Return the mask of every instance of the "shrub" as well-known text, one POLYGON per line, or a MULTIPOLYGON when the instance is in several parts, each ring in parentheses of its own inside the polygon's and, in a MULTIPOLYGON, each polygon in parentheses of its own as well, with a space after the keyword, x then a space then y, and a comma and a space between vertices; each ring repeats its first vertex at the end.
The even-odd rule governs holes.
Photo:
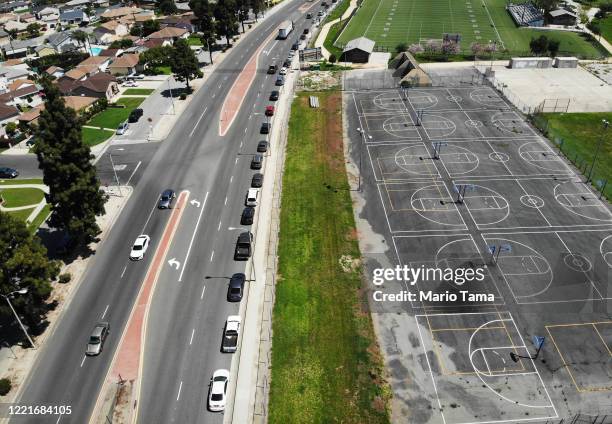
POLYGON ((10 122, 6 124, 5 130, 6 134, 10 137, 13 137, 15 134, 17 130, 17 124, 14 122, 10 122))
POLYGON ((59 277, 58 282, 61 284, 66 284, 70 282, 71 280, 71 274, 69 273, 63 273, 59 275, 59 277))
POLYGON ((12 385, 10 379, 6 378, 2 378, 1 380, 0 378, 0 396, 3 396, 9 393, 11 389, 12 385))
POLYGON ((331 54, 329 58, 329 62, 332 63, 332 64, 337 62, 337 59, 335 55, 333 54, 331 54))
POLYGON ((185 93, 181 93, 179 97, 180 100, 185 100, 187 96, 185 93))

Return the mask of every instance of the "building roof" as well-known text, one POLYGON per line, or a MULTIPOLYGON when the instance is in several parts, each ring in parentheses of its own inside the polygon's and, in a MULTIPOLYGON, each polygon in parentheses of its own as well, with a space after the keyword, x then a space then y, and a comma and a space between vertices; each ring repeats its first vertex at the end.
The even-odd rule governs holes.
POLYGON ((22 62, 24 61, 20 58, 11 58, 13 59, 9 59, 3 62, 2 63, 3 66, 12 66, 20 64, 24 63, 22 62))
POLYGON ((62 31, 64 32, 54 33, 48 36, 47 41, 50 44, 55 48, 64 42, 71 39, 72 38, 72 34, 68 31, 62 31))
POLYGON ((29 74, 28 70, 20 67, 11 66, 11 67, 0 66, 0 76, 2 76, 10 80, 25 76, 27 77, 29 74))
POLYGON ((45 49, 50 49, 55 51, 54 47, 49 44, 42 44, 38 46, 35 49, 36 52, 39 52, 45 49))
POLYGON ((37 46, 43 43, 45 37, 36 37, 36 38, 21 40, 14 40, 10 43, 5 44, 4 47, 7 53, 12 51, 16 51, 22 49, 32 48, 37 46))
POLYGON ((77 67, 85 66, 89 66, 93 65, 98 66, 105 64, 104 63, 109 61, 109 57, 99 56, 89 56, 84 60, 77 65, 77 67))
POLYGON ((98 28, 102 28, 106 29, 110 31, 115 31, 116 29, 120 24, 118 21, 113 20, 100 24, 98 28))
POLYGON ((115 57, 120 50, 121 49, 113 49, 109 48, 101 51, 98 56, 101 57, 115 57))
POLYGON ((127 68, 136 66, 139 60, 139 54, 124 54, 117 58, 109 65, 109 69, 118 68, 127 68))
POLYGON ((82 68, 73 68, 65 73, 63 77, 68 78, 72 80, 78 80, 82 78, 87 74, 87 70, 86 70, 82 68))
POLYGON ((16 90, 0 94, 0 103, 6 103, 11 101, 15 98, 19 98, 35 94, 39 92, 39 88, 35 85, 31 85, 29 86, 25 86, 16 90))
POLYGON ((54 14, 59 14, 59 10, 58 8, 50 7, 46 7, 44 8, 37 13, 41 16, 42 16, 54 14))
POLYGON ((554 17, 565 16, 570 16, 574 18, 577 18, 577 15, 571 12, 564 9, 557 9, 549 12, 550 16, 554 18, 554 17))
POLYGON ((375 42, 365 37, 359 37, 348 42, 343 51, 344 52, 355 49, 358 49, 369 53, 373 53, 372 52, 374 48, 375 42))
POLYGON ((76 6, 85 5, 91 2, 88 0, 71 0, 66 3, 66 6, 72 7, 76 6))
POLYGON ((149 39, 164 38, 174 38, 182 36, 188 32, 186 29, 174 27, 166 27, 153 33, 148 36, 149 39))
POLYGON ((19 115, 19 111, 16 107, 11 105, 7 105, 3 103, 0 103, 0 120, 5 120, 11 118, 11 117, 19 115))
POLYGON ((78 111, 89 106, 99 100, 95 97, 81 96, 65 96, 64 99, 66 106, 75 110, 78 111))
POLYGON ((83 10, 70 10, 60 13, 60 20, 73 20, 77 19, 86 20, 88 17, 83 10))
POLYGON ((120 8, 109 9, 100 15, 104 18, 113 19, 111 18, 116 18, 128 15, 132 15, 138 13, 142 11, 142 9, 137 7, 118 7, 120 8))
POLYGON ((44 104, 41 104, 31 109, 26 112, 21 113, 21 114, 18 119, 19 121, 28 122, 28 123, 38 119, 41 113, 44 108, 44 104))
POLYGON ((162 46, 165 41, 165 40, 161 38, 158 38, 154 39, 148 39, 143 41, 142 46, 149 48, 155 47, 162 46))
POLYGON ((21 22, 12 20, 7 22, 4 25, 4 29, 7 31, 13 30, 22 31, 26 29, 28 25, 28 24, 21 22))
POLYGON ((15 91, 24 86, 28 86, 31 85, 35 86, 35 82, 31 80, 27 79, 18 79, 13 81, 7 85, 7 90, 10 91, 15 91))
POLYGON ((51 66, 45 70, 45 74, 46 73, 50 75, 56 72, 64 72, 64 69, 60 67, 56 66, 51 66))

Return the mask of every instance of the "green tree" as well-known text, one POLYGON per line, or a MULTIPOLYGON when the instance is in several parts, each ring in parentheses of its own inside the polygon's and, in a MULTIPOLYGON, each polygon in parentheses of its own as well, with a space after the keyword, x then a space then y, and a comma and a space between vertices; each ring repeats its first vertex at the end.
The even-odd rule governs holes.
POLYGON ((89 45, 89 34, 81 30, 76 30, 72 32, 72 37, 78 44, 83 46, 86 51, 91 52, 91 49, 89 45))
POLYGON ((536 0, 536 5, 543 13, 546 19, 550 18, 549 17, 548 13, 553 10, 557 9, 559 5, 560 1, 558 0, 536 0))
POLYGON ((250 0, 250 5, 251 9, 255 16, 256 21, 256 23, 258 19, 258 15, 265 10, 265 4, 263 0, 250 0))
POLYGON ((134 25, 130 30, 130 35, 138 37, 142 37, 143 35, 143 29, 141 25, 134 25))
POLYGON ((189 5, 196 18, 193 22, 198 29, 200 38, 205 46, 206 45, 209 50, 210 57, 212 58, 212 44, 213 46, 216 38, 214 19, 214 9, 208 0, 190 0, 189 5))
POLYGON ((541 37, 536 38, 532 38, 529 44, 531 52, 537 55, 542 55, 546 53, 548 49, 548 38, 544 35, 539 36, 541 37))
POLYGON ((198 64, 198 62, 193 50, 189 47, 188 43, 183 39, 177 39, 173 45, 172 56, 171 69, 178 81, 186 81, 186 86, 189 91, 190 88, 189 81, 201 75, 198 64))
POLYGON ((148 20, 143 22, 142 27, 142 36, 145 37, 155 32, 160 30, 160 25, 159 21, 155 20, 148 20))
POLYGON ((125 49, 129 48, 133 46, 133 42, 130 38, 126 38, 124 39, 116 40, 112 42, 109 46, 109 48, 116 49, 125 49))
POLYGON ((51 192, 46 196, 51 208, 49 226, 65 231, 69 239, 71 247, 86 245, 95 240, 100 231, 95 217, 104 214, 104 199, 96 173, 89 147, 82 142, 82 123, 74 110, 67 108, 58 88, 45 78, 42 82, 45 92, 45 109, 41 112, 36 133, 36 143, 34 149, 43 173, 43 179, 51 192))
POLYGON ((555 58, 559 50, 560 44, 560 42, 556 40, 549 40, 548 43, 547 47, 548 51, 549 52, 551 57, 555 58))
MULTIPOLYGON (((56 278, 59 272, 59 264, 48 259, 46 250, 37 237, 31 234, 24 223, 7 213, 0 212, 0 294, 7 295, 16 290, 27 288, 27 293, 18 295, 11 298, 11 302, 22 319, 23 323, 36 333, 40 331, 48 306, 46 300, 52 291, 50 282, 56 278)), ((9 320, 14 319, 12 312, 5 301, 1 298, 0 309, 0 315, 9 320)))
POLYGON ((27 25, 26 30, 30 38, 38 37, 40 34, 41 26, 38 22, 34 22, 27 25))
POLYGON ((154 68, 160 66, 169 66, 172 60, 173 50, 172 46, 156 46, 147 50, 140 54, 139 58, 139 62, 146 68, 154 68))
POLYGON ((217 34, 226 38, 226 43, 228 47, 230 44, 229 38, 237 34, 238 25, 236 13, 236 5, 234 0, 218 0, 215 6, 214 11, 215 25, 217 34))
POLYGON ((6 124, 5 129, 6 134, 10 137, 13 137, 17 129, 17 124, 14 122, 10 122, 6 124))
POLYGON ((237 9, 236 11, 237 13, 237 18, 240 23, 242 27, 242 32, 244 33, 245 32, 244 21, 248 19, 250 7, 250 0, 235 0, 237 9))
POLYGON ((157 6, 158 11, 161 13, 165 15, 171 15, 175 14, 179 11, 178 10, 174 2, 174 0, 159 0, 157 6))
POLYGON ((397 54, 404 52, 408 50, 408 45, 406 42, 402 42, 398 44, 397 44, 395 48, 396 55, 397 54))

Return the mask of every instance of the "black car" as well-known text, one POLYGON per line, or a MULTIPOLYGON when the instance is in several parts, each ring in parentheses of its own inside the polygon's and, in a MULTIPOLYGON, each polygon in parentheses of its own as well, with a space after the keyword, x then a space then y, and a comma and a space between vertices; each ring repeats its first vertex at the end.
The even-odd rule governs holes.
POLYGON ((231 276, 230 282, 228 286, 227 299, 230 302, 237 302, 241 301, 243 294, 245 281, 246 279, 245 274, 241 273, 236 273, 231 276))
POLYGON ((283 76, 282 75, 278 75, 276 80, 275 83, 276 86, 283 86, 285 82, 285 80, 283 76))
POLYGON ((270 65, 268 69, 267 73, 272 75, 276 73, 277 71, 277 65, 270 65))
POLYGON ((303 34, 309 34, 309 28, 305 28, 303 31, 303 34))
POLYGON ((266 141, 260 141, 257 146, 257 152, 262 153, 263 153, 267 152, 268 148, 268 142, 266 141))
POLYGON ((234 256, 234 260, 248 260, 252 253, 252 249, 251 244, 253 240, 253 236, 251 232, 244 232, 239 235, 236 243, 234 256))
POLYGON ((251 166, 250 164, 251 169, 258 170, 262 168, 263 160, 263 156, 259 154, 255 154, 252 159, 251 162, 251 166))
POLYGON ((143 109, 139 108, 135 109, 130 113, 128 120, 128 122, 133 123, 138 121, 143 115, 143 109))
POLYGON ((263 184, 263 179, 264 175, 260 173, 257 173, 253 175, 251 183, 251 187, 256 188, 261 188, 263 184))
POLYGON ((298 50, 299 50, 299 40, 297 41, 292 45, 291 49, 295 51, 298 50))
POLYGON ((270 123, 265 122, 261 124, 260 133, 262 134, 269 134, 271 126, 270 123))
POLYGON ((273 101, 277 101, 279 98, 279 91, 277 90, 273 90, 270 95, 269 100, 273 101))
POLYGON ((283 67, 287 68, 291 67, 291 61, 288 59, 286 59, 283 63, 283 67))
POLYGON ((0 167, 0 178, 11 178, 9 179, 15 178, 19 176, 19 172, 15 169, 6 167, 0 167))
POLYGON ((160 197, 158 204, 158 208, 161 209, 170 209, 174 198, 176 197, 176 195, 175 191, 171 189, 168 189, 163 191, 160 197))
POLYGON ((306 15, 306 19, 312 19, 312 13, 307 13, 306 15))
POLYGON ((242 213, 241 218, 241 222, 240 220, 241 225, 252 225, 253 223, 254 215, 256 210, 252 207, 245 207, 242 213))
POLYGON ((306 38, 306 33, 305 35, 304 33, 300 35, 300 40, 305 40, 306 38))

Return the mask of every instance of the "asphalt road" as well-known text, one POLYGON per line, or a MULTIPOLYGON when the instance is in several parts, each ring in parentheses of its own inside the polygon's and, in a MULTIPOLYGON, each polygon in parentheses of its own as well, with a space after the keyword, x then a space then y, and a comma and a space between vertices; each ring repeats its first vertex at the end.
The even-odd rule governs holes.
POLYGON ((24 155, 0 155, 0 167, 10 167, 18 170, 20 174, 18 178, 23 179, 42 178, 42 171, 38 167, 38 161, 36 155, 32 154, 28 154, 24 155))
MULTIPOLYGON (((18 422, 60 422, 83 423, 89 419, 131 309, 169 215, 169 211, 156 209, 157 196, 165 188, 190 191, 190 198, 205 202, 199 208, 191 204, 185 211, 167 257, 182 262, 178 271, 166 265, 161 272, 149 317, 138 422, 152 423, 222 422, 222 414, 209 414, 205 408, 208 382, 215 368, 230 368, 231 355, 220 353, 221 331, 227 315, 237 312, 239 305, 226 302, 227 279, 232 273, 244 270, 245 262, 233 262, 233 250, 238 231, 227 230, 229 226, 238 227, 244 198, 252 173, 249 169, 250 156, 238 153, 252 153, 261 137, 258 132, 263 117, 252 113, 262 113, 274 80, 264 72, 274 58, 284 58, 293 40, 301 31, 304 21, 297 9, 304 2, 292 1, 258 27, 231 51, 221 66, 210 77, 178 121, 170 135, 158 148, 147 167, 134 173, 138 183, 130 200, 107 237, 101 244, 68 309, 42 349, 19 400, 21 405, 71 405, 73 414, 60 417, 28 417, 18 422), (271 52, 264 49, 256 78, 232 127, 225 137, 218 137, 219 111, 225 94, 253 52, 281 22, 289 17, 299 26, 288 40, 270 42, 271 52), (87 340, 95 323, 101 320, 110 322, 111 332, 101 356, 90 358, 83 356, 87 340), (152 243, 147 256, 140 262, 129 262, 128 257, 132 241, 141 233, 151 235, 152 243)), ((132 165, 137 158, 130 159, 129 152, 119 151, 132 165)))

